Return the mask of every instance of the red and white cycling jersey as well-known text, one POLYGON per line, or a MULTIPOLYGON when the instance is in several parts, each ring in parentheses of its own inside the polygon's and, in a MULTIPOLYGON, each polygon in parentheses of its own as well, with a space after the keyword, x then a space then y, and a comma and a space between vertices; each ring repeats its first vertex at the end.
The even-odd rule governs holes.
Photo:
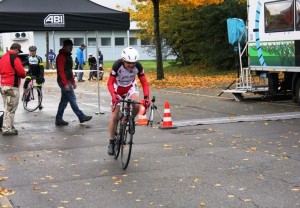
POLYGON ((116 82, 115 84, 121 87, 127 87, 133 85, 133 84, 135 81, 136 74, 139 77, 144 76, 144 71, 142 66, 138 61, 136 64, 134 68, 131 72, 126 69, 123 64, 122 60, 117 60, 114 64, 112 68, 111 75, 112 76, 116 77, 116 82))
POLYGON ((134 69, 131 72, 126 69, 123 64, 123 61, 120 59, 115 62, 113 66, 107 83, 108 89, 112 96, 116 96, 114 95, 117 94, 121 96, 125 95, 130 98, 132 94, 139 94, 139 91, 137 83, 135 78, 137 74, 143 88, 143 92, 144 96, 145 97, 149 98, 149 85, 147 81, 146 77, 144 73, 144 70, 140 62, 136 62, 134 69))

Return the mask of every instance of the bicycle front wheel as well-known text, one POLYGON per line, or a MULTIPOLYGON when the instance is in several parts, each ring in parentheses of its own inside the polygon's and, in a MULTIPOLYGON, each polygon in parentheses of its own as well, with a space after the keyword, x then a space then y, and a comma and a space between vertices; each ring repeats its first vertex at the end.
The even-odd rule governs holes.
POLYGON ((125 170, 128 166, 130 159, 132 149, 133 139, 134 130, 133 132, 134 125, 132 119, 129 119, 128 123, 127 121, 127 125, 124 125, 122 131, 123 137, 122 135, 121 150, 121 161, 123 170, 125 170))
POLYGON ((114 153, 114 157, 116 160, 119 156, 121 143, 123 134, 122 133, 122 127, 121 122, 122 121, 118 120, 117 127, 115 133, 115 144, 114 149, 115 147, 114 151, 115 149, 114 153))
POLYGON ((23 105, 24 109, 30 112, 32 112, 36 110, 41 105, 42 99, 42 93, 40 89, 35 86, 31 88, 30 88, 28 92, 23 94, 23 105))

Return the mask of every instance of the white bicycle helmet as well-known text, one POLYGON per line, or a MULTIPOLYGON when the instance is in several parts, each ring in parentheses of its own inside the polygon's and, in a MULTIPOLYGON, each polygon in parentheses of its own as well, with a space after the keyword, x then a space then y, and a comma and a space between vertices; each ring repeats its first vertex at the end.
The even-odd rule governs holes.
POLYGON ((139 54, 137 50, 131 47, 128 47, 126 48, 122 51, 121 56, 124 61, 133 63, 138 61, 139 59, 139 54))

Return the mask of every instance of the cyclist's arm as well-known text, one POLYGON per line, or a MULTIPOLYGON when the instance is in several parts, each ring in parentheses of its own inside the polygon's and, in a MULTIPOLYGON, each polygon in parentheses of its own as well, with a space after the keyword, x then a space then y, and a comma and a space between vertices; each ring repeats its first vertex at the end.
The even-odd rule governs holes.
POLYGON ((115 94, 114 84, 116 81, 116 77, 112 75, 110 75, 108 80, 107 85, 109 91, 112 96, 115 94))
POLYGON ((114 96, 115 92, 114 87, 114 83, 116 83, 116 78, 118 75, 118 71, 122 65, 122 61, 120 60, 116 60, 112 67, 112 69, 107 83, 108 89, 112 96, 114 96))
POLYGON ((145 97, 149 98, 150 93, 149 84, 147 80, 145 75, 144 75, 140 77, 139 78, 139 79, 141 83, 143 90, 144 98, 147 98, 145 97))
POLYGON ((41 57, 37 57, 39 58, 39 64, 40 74, 39 78, 42 78, 43 80, 44 76, 44 67, 43 62, 41 57))
POLYGON ((150 93, 149 90, 149 84, 146 78, 143 67, 139 61, 138 63, 137 61, 136 66, 138 70, 138 77, 141 83, 143 90, 144 98, 149 98, 150 93))

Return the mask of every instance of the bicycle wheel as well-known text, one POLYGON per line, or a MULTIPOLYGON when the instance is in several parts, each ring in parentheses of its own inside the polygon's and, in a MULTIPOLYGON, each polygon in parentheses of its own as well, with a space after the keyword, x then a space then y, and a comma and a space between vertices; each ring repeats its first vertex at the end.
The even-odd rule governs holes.
POLYGON ((121 145, 121 161, 123 170, 125 170, 128 166, 130 159, 132 148, 133 132, 134 134, 133 128, 134 128, 132 119, 129 119, 126 126, 124 124, 122 131, 123 135, 121 145))
POLYGON ((120 151, 120 146, 121 146, 120 144, 122 139, 122 135, 121 130, 122 130, 121 123, 118 118, 117 126, 115 134, 115 145, 114 158, 117 159, 119 155, 120 151))
POLYGON ((28 92, 23 94, 23 105, 24 109, 30 112, 32 112, 36 110, 41 105, 42 99, 42 93, 40 89, 34 86, 35 87, 30 88, 28 92), (41 96, 38 96, 39 95, 41 96))

